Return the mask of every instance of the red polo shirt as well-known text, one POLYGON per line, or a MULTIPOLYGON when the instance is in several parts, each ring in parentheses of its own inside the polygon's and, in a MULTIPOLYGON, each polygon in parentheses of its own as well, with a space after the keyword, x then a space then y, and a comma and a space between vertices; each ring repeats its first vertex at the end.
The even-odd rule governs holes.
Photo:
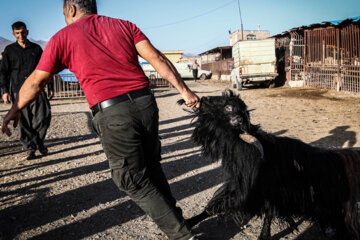
POLYGON ((67 67, 70 71, 74 73, 79 81, 88 101, 90 108, 101 101, 136 90, 141 89, 149 85, 149 82, 138 62, 138 54, 134 45, 148 38, 131 22, 119 19, 96 15, 92 15, 81 19, 69 25, 58 32, 51 38, 46 47, 39 63, 36 69, 48 72, 55 74, 67 67))

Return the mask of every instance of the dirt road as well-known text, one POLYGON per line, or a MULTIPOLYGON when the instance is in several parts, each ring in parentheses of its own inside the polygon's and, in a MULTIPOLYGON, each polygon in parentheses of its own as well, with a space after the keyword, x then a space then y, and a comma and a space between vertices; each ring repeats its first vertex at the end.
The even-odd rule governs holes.
MULTIPOLYGON (((29 161, 20 160, 23 153, 16 131, 11 138, 0 135, 0 239, 114 239, 118 240, 135 239, 167 239, 150 219, 126 196, 118 190, 112 182, 106 159, 99 142, 91 129, 91 116, 86 102, 80 98, 74 100, 55 100, 51 102, 53 116, 46 142, 50 151, 49 155, 29 161)), ((360 147, 360 97, 333 91, 304 88, 298 89, 279 88, 275 89, 246 89, 239 92, 250 109, 256 109, 251 112, 252 122, 261 124, 262 128, 269 132, 300 139, 315 146, 334 148, 349 147, 360 147)), ((189 125, 191 119, 182 107, 175 104, 180 97, 174 89, 163 88, 155 90, 160 112, 160 131, 163 147, 163 167, 179 205, 184 211, 185 217, 190 217, 200 212, 222 182, 222 174, 218 164, 202 157, 198 147, 194 146, 189 137, 192 131, 189 125)), ((200 239, 234 240, 239 239, 255 239, 261 228, 261 219, 253 219, 242 233, 232 221, 214 217, 198 225, 194 230, 200 239)), ((325 239, 319 234, 317 226, 300 220, 299 233, 289 233, 288 229, 273 223, 272 230, 275 239, 325 239)), ((230 84, 211 81, 188 82, 189 86, 201 96, 218 95, 230 84)), ((10 105, 0 104, 0 121, 5 114, 10 105)))

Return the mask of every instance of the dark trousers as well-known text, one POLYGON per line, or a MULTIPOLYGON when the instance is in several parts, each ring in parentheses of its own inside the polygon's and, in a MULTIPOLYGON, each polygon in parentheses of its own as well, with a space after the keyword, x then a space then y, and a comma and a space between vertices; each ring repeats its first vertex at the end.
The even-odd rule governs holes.
POLYGON ((195 81, 197 80, 198 70, 199 69, 193 69, 193 77, 195 81))
MULTIPOLYGON (((23 109, 21 111, 21 117, 19 123, 19 130, 20 140, 25 150, 35 152, 39 148, 44 148, 44 140, 51 121, 51 115, 50 104, 45 92, 42 92, 33 102, 23 109)), ((13 99, 17 98, 15 94, 13 99)))
POLYGON ((148 214, 165 234, 171 239, 187 240, 192 236, 185 223, 180 208, 176 208, 176 201, 172 195, 169 185, 160 164, 161 156, 161 146, 158 134, 158 110, 154 95, 148 95, 131 100, 124 101, 104 109, 96 114, 93 120, 93 126, 99 137, 106 155, 108 159, 111 170, 112 178, 118 188, 130 196, 132 200, 148 214))

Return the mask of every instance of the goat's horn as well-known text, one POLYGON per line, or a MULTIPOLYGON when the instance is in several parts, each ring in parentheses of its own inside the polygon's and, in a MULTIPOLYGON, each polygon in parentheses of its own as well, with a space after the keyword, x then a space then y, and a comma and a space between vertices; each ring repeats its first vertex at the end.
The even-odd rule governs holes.
POLYGON ((264 156, 264 151, 261 143, 258 139, 251 135, 245 132, 246 133, 243 133, 239 135, 240 139, 241 139, 247 143, 250 144, 254 145, 259 151, 261 155, 261 158, 265 157, 264 156))
POLYGON ((229 97, 233 97, 234 96, 233 91, 229 89, 225 89, 222 94, 222 96, 229 97))

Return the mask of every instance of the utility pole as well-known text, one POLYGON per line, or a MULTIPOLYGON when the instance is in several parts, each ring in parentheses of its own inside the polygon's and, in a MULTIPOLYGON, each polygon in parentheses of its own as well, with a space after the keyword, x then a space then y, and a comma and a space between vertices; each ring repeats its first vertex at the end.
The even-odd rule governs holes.
POLYGON ((238 6, 240 19, 241 27, 241 36, 242 34, 241 40, 244 40, 243 31, 243 27, 242 18, 240 4, 240 0, 238 0, 238 6))

